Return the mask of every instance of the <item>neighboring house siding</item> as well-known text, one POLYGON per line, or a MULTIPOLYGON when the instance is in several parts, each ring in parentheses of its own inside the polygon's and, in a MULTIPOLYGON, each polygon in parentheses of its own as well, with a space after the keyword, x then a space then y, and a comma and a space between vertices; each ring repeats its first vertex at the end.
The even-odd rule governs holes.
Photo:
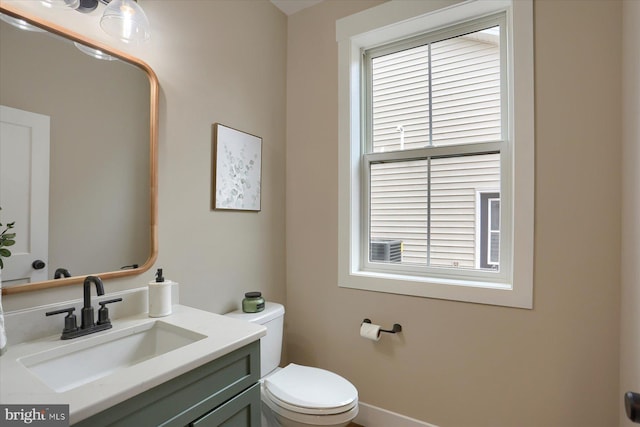
MULTIPOLYGON (((464 156, 431 159, 431 241, 427 238, 429 231, 428 217, 429 201, 428 175, 429 159, 376 164, 371 169, 371 239, 395 239, 403 241, 403 262, 449 267, 478 268, 477 192, 482 191, 500 191, 499 154, 464 156)), ((475 33, 470 35, 434 43, 431 48, 432 68, 431 72, 433 117, 431 139, 434 146, 497 140, 501 137, 500 113, 499 48, 491 34, 475 33)), ((428 146, 430 142, 428 45, 375 59, 373 77, 373 145, 376 152, 415 148, 428 146)))
POLYGON ((373 93, 373 143, 375 152, 384 151, 392 151, 400 149, 400 133, 396 126, 403 126, 405 130, 404 139, 405 143, 404 149, 424 147, 429 144, 429 80, 428 47, 421 47, 377 58, 374 62, 373 93))

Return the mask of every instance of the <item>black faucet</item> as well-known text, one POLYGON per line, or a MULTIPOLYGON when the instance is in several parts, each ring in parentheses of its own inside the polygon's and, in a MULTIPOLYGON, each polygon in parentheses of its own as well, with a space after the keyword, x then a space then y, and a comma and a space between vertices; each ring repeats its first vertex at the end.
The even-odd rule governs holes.
POLYGON ((71 274, 68 269, 64 268, 57 268, 55 271, 54 275, 54 279, 67 278, 71 277, 71 274))
POLYGON ((96 291, 98 296, 104 295, 104 287, 101 279, 96 276, 87 276, 84 281, 83 285, 84 299, 84 303, 81 312, 81 329, 86 329, 95 326, 94 319, 94 310, 91 304, 91 294, 90 292, 91 284, 94 283, 96 287, 96 291))
POLYGON ((105 305, 115 302, 122 301, 122 298, 118 298, 100 302, 99 319, 97 325, 94 320, 94 310, 91 304, 91 295, 90 290, 92 282, 96 287, 97 296, 104 295, 104 287, 101 279, 96 276, 87 276, 83 284, 83 294, 84 298, 83 307, 81 311, 81 325, 79 329, 77 325, 76 317, 73 313, 75 307, 49 312, 45 313, 48 316, 56 314, 67 313, 65 320, 65 327, 62 334, 61 339, 70 339, 86 335, 111 328, 112 325, 108 315, 108 310, 105 305))

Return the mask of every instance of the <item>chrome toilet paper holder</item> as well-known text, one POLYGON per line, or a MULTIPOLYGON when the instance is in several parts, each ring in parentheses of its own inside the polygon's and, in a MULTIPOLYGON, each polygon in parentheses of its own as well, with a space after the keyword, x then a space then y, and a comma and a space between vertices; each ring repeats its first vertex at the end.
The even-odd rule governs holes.
MULTIPOLYGON (((380 329, 380 332, 390 333, 394 334, 397 333, 402 332, 402 327, 399 323, 394 323, 391 330, 380 329)), ((363 323, 367 323, 371 324, 372 322, 370 319, 366 318, 363 321, 363 323)))

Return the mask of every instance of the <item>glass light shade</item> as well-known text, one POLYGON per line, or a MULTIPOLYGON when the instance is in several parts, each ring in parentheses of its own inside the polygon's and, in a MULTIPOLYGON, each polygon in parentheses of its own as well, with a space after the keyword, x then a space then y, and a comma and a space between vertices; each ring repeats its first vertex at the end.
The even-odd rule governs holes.
POLYGON ((3 21, 8 23, 13 26, 22 30, 30 31, 35 32, 44 32, 46 31, 29 23, 24 20, 20 19, 4 14, 0 13, 0 19, 3 21))
POLYGON ((106 33, 125 42, 142 42, 147 41, 150 37, 150 27, 149 22, 142 8, 134 0, 112 0, 106 8, 99 24, 106 33))
POLYGON ((94 58, 104 60, 110 61, 117 60, 117 58, 107 54, 102 51, 98 49, 93 48, 74 41, 74 46, 82 52, 94 58))
POLYGON ((80 4, 80 0, 40 0, 43 5, 50 8, 67 8, 76 9, 80 4))

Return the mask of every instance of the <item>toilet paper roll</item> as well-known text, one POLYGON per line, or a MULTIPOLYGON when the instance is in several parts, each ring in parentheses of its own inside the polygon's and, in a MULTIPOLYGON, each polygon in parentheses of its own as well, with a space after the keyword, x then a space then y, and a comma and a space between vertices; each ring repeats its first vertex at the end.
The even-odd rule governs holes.
POLYGON ((379 325, 364 322, 361 326, 360 332, 360 336, 369 340, 378 341, 380 338, 380 332, 381 326, 379 325))

